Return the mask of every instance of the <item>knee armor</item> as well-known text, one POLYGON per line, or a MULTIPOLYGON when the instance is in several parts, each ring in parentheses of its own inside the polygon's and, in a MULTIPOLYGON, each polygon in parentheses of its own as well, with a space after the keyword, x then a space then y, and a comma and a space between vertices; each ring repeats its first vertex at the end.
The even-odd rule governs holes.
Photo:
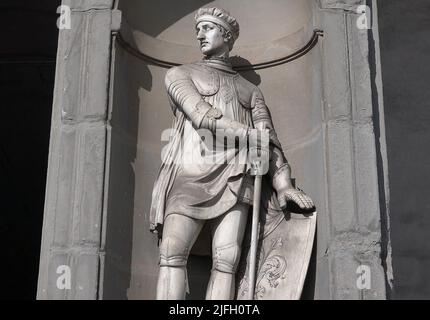
POLYGON ((160 247, 160 266, 183 267, 185 267, 187 263, 187 259, 189 254, 189 249, 186 244, 183 240, 176 236, 167 235, 167 236, 163 238, 160 247))
POLYGON ((235 243, 229 244, 221 247, 215 248, 215 255, 213 258, 213 269, 217 270, 221 272, 234 274, 236 272, 240 257, 240 250, 241 250, 239 245, 235 243))

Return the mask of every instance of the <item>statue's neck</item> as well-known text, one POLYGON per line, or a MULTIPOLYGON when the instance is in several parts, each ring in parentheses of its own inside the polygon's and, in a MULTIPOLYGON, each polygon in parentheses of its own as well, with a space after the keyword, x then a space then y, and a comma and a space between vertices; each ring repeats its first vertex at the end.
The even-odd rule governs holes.
POLYGON ((228 56, 225 59, 224 57, 212 56, 211 57, 205 56, 202 61, 205 65, 231 73, 235 74, 237 73, 233 70, 232 65, 228 56))
POLYGON ((229 53, 227 52, 225 53, 219 54, 217 55, 205 56, 204 59, 211 60, 221 60, 228 61, 229 59, 229 53))
POLYGON ((218 54, 213 56, 212 58, 225 59, 229 59, 229 52, 224 52, 220 54, 218 54))

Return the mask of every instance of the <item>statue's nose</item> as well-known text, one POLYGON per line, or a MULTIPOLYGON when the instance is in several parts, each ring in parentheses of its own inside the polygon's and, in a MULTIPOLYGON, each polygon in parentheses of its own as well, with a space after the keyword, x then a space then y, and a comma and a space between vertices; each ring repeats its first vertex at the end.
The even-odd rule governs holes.
POLYGON ((205 36, 203 32, 199 31, 197 35, 197 39, 200 40, 204 40, 205 38, 205 36))

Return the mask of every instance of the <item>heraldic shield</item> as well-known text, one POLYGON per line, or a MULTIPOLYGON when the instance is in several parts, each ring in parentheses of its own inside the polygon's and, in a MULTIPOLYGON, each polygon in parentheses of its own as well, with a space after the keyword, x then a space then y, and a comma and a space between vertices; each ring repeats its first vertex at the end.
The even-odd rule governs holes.
MULTIPOLYGON (((255 280, 254 300, 298 300, 301 296, 311 256, 316 231, 317 211, 304 214, 295 212, 266 210, 262 202, 262 207, 260 211, 259 238, 257 253, 257 262, 255 280)), ((246 300, 248 295, 249 281, 250 237, 250 223, 248 219, 247 231, 243 244, 243 249, 236 280, 236 300, 246 300)))

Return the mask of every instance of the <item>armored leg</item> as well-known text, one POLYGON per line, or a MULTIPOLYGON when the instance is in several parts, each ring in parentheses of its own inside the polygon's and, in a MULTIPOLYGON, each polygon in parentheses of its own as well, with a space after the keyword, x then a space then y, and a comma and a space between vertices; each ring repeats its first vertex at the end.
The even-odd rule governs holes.
POLYGON ((167 217, 164 225, 163 236, 160 248, 160 268, 157 286, 157 300, 181 300, 185 299, 187 281, 186 268, 188 256, 191 248, 196 240, 199 233, 203 225, 204 221, 200 221, 178 214, 172 214, 167 217))
POLYGON ((243 238, 248 214, 248 205, 242 204, 238 204, 231 210, 224 215, 218 218, 213 227, 213 240, 212 244, 213 264, 211 275, 206 295, 206 300, 230 300, 234 298, 235 292, 235 275, 240 258, 241 248, 243 238))

